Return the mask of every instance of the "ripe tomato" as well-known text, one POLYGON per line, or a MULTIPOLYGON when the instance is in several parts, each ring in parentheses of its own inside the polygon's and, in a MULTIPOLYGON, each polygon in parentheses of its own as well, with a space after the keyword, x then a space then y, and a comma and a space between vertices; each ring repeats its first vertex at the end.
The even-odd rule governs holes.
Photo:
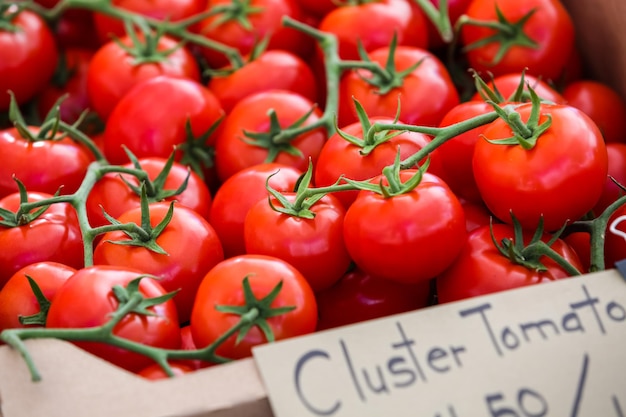
MULTIPOLYGON (((546 268, 546 272, 539 272, 534 269, 515 263, 498 251, 493 242, 489 225, 477 228, 469 234, 466 242, 461 252, 452 265, 444 272, 436 278, 437 295, 440 303, 444 303, 535 284, 566 278, 570 276, 566 271, 550 258, 543 256, 539 260, 546 268)), ((576 252, 561 239, 557 239, 551 247, 556 252, 580 271, 582 271, 582 266, 576 252)), ((512 226, 504 224, 493 224, 493 233, 497 242, 501 242, 504 238, 513 239, 515 234, 512 226)), ((529 243, 534 233, 525 231, 523 238, 525 244, 529 243)), ((545 233, 540 240, 547 242, 553 237, 545 233)))
MULTIPOLYGON (((159 20, 178 21, 192 16, 203 11, 207 0, 112 0, 111 5, 117 7, 148 17, 159 20)), ((94 21, 97 34, 99 40, 103 44, 111 40, 113 36, 121 37, 126 35, 125 25, 121 19, 109 16, 99 13, 94 13, 94 21)))
MULTIPOLYGON (((486 205, 497 218, 506 223, 511 223, 511 211, 525 229, 536 229, 542 215, 546 231, 556 231, 566 223, 576 221, 592 209, 600 197, 607 176, 607 152, 600 131, 590 118, 581 111, 570 106, 541 104, 539 120, 540 124, 551 118, 551 126, 540 135, 534 147, 528 150, 519 145, 507 145, 497 142, 516 135, 502 117, 489 124, 483 131, 484 138, 495 141, 479 140, 476 144, 473 159, 473 167, 476 183, 486 205)), ((516 109, 524 123, 528 120, 532 110, 532 103, 526 103, 516 109)))
POLYGON ((473 0, 465 13, 469 18, 485 22, 498 22, 498 9, 507 21, 516 26, 510 33, 503 32, 500 39, 470 49, 469 46, 496 34, 495 29, 465 23, 461 29, 461 44, 465 46, 465 54, 470 67, 480 72, 489 71, 496 76, 521 71, 527 68, 529 73, 547 80, 557 80, 567 64, 574 46, 574 27, 570 16, 560 0, 529 0, 522 2, 515 0, 473 0), (502 48, 511 42, 511 47, 502 48), (530 14, 527 20, 522 20, 530 14))
MULTIPOLYGON (((166 374, 162 367, 158 363, 154 363, 142 369, 142 370, 137 373, 140 376, 149 380, 155 380, 166 379, 170 377, 170 376, 166 374)), ((194 371, 195 369, 189 365, 183 362, 178 361, 169 363, 170 366, 175 376, 181 376, 187 373, 194 371)))
POLYGON ((567 104, 583 111, 598 125, 607 143, 616 142, 626 143, 626 101, 611 87, 601 82, 592 80, 585 79, 573 82, 567 85, 563 91, 563 97, 567 100, 567 104))
MULTIPOLYGON (((144 274, 144 272, 128 268, 101 265, 81 269, 69 278, 65 284, 60 288, 50 306, 46 328, 86 328, 105 324, 120 303, 112 291, 113 285, 127 286, 131 281, 144 274)), ((149 308, 151 315, 131 313, 122 319, 114 328, 113 332, 116 336, 151 346, 169 349, 176 349, 180 347, 181 339, 175 303, 171 299, 163 303, 149 308)), ((138 372, 152 363, 151 359, 139 354, 112 345, 95 342, 73 342, 79 347, 114 364, 132 372, 138 372)), ((139 285, 139 291, 147 298, 155 298, 167 293, 155 279, 143 278, 139 285)))
POLYGON ((360 322, 415 310, 429 305, 431 292, 431 281, 425 281, 410 285, 400 283, 384 279, 377 279, 356 268, 346 273, 337 283, 331 287, 316 294, 319 313, 318 331, 360 322))
MULTIPOLYGON (((399 119, 408 124, 431 126, 437 126, 445 114, 453 107, 459 103, 459 96, 448 71, 441 61, 427 50, 408 46, 400 46, 395 49, 394 59, 396 72, 401 72, 421 61, 421 63, 402 80, 401 87, 393 87, 387 92, 371 84, 372 74, 368 71, 360 69, 350 71, 345 74, 340 82, 338 120, 340 128, 359 120, 352 100, 358 100, 369 117, 383 116, 393 118, 396 114, 398 106, 398 98, 400 98, 400 110, 399 119)), ((373 50, 369 55, 371 60, 385 67, 390 51, 388 47, 373 50)), ((382 86, 388 87, 387 83, 383 81, 382 86)))
POLYGON ((138 33, 137 38, 146 43, 142 46, 134 45, 133 38, 128 36, 106 43, 96 51, 89 65, 87 75, 87 91, 93 109, 103 120, 107 120, 114 108, 123 96, 134 86, 145 80, 162 75, 185 78, 200 82, 200 72, 199 67, 192 53, 184 46, 179 45, 177 40, 166 36, 160 36, 154 45, 147 46, 150 41, 146 41, 144 35, 138 33), (172 51, 166 55, 164 51, 172 51))
POLYGON ((47 86, 43 88, 37 97, 37 110, 40 118, 42 121, 62 95, 67 95, 60 105, 59 110, 60 119, 70 124, 72 124, 78 120, 82 113, 90 108, 89 98, 87 94, 87 70, 91 59, 93 55, 93 51, 83 48, 68 48, 62 52, 64 61, 65 68, 59 77, 58 73, 47 86))
MULTIPOLYGON (((159 278, 159 283, 167 292, 178 291, 174 299, 181 324, 189 319, 196 292, 204 276, 210 269, 224 258, 221 244, 212 226, 197 213, 180 205, 175 205, 171 220, 157 237, 150 239, 166 253, 159 253, 147 247, 125 245, 132 239, 122 231, 109 232, 104 234, 94 250, 94 265, 112 265, 137 269, 159 278)), ((149 204, 149 214, 152 227, 156 227, 167 215, 171 203, 165 202, 149 204)), ((138 225, 142 224, 141 208, 134 208, 119 216, 118 221, 123 224, 132 222, 138 225)))
MULTIPOLYGON (((328 288, 341 278, 348 269, 351 261, 345 246, 343 236, 343 223, 345 210, 341 202, 333 194, 327 194, 309 209, 314 214, 314 218, 305 218, 279 212, 272 207, 282 207, 281 203, 273 196, 270 201, 263 199, 250 208, 244 222, 244 237, 246 253, 273 256, 288 262, 304 275, 315 292, 328 288)), ((295 200, 296 193, 282 193, 292 204, 295 200)))
MULTIPOLYGON (((141 196, 129 186, 127 182, 139 188, 139 182, 136 177, 128 174, 110 173, 105 175, 96 182, 89 193, 85 204, 89 221, 92 227, 110 224, 103 214, 103 208, 106 213, 115 218, 132 208, 140 207, 141 196)), ((187 166, 174 161, 161 187, 156 186, 156 193, 152 195, 148 194, 149 201, 175 201, 179 204, 193 210, 208 220, 211 207, 212 199, 208 186, 197 173, 188 170, 187 166), (177 190, 186 182, 186 188, 181 193, 162 198, 163 194, 177 190)), ((158 157, 146 157, 138 160, 141 168, 154 183, 166 166, 168 160, 158 157)), ((135 168, 131 162, 123 166, 129 168, 135 168)))
POLYGON ((332 10, 339 6, 332 0, 297 0, 298 3, 303 10, 307 15, 311 15, 315 17, 322 17, 332 10))
POLYGON ((314 102, 317 97, 316 79, 312 70, 305 61, 293 53, 281 50, 266 50, 258 57, 247 63, 242 67, 225 76, 217 75, 211 78, 207 87, 215 94, 226 112, 230 112, 235 105, 242 99, 252 94, 275 89, 293 91, 314 102), (258 74, 264 74, 260 78, 258 74))
POLYGON ((358 52, 358 41, 362 44, 366 52, 389 46, 394 36, 396 36, 398 45, 407 45, 426 49, 428 45, 428 32, 424 15, 407 0, 380 0, 373 2, 359 2, 347 4, 329 11, 321 20, 318 27, 321 31, 335 35, 339 43, 339 54, 342 59, 349 60, 357 60, 361 57, 358 52))
POLYGON ((54 299, 57 291, 77 269, 75 269, 59 263, 43 261, 30 264, 15 272, 0 290, 0 332, 5 329, 28 327, 21 324, 19 318, 34 315, 41 311, 39 303, 30 286, 27 276, 32 278, 36 282, 46 299, 50 301, 54 299))
MULTIPOLYGON (((0 198, 7 195, 19 191, 14 176, 22 182, 27 190, 53 194, 59 191, 63 194, 70 194, 76 191, 82 182, 89 166, 94 159, 88 148, 67 137, 50 139, 32 140, 23 136, 17 128, 13 127, 0 131, 0 151, 3 156, 3 162, 0 166, 0 198)), ((36 126, 27 126, 26 129, 36 136, 41 129, 36 126)))
POLYGON ((593 213, 598 216, 611 204, 619 198, 624 195, 624 191, 612 180, 608 176, 613 177, 619 184, 626 185, 626 143, 615 143, 611 142, 606 144, 606 148, 608 157, 608 175, 605 182, 601 196, 593 209, 593 213))
MULTIPOLYGON (((428 136, 415 132, 380 132, 379 139, 387 135, 399 134, 379 143, 375 147, 369 148, 363 139, 363 146, 359 146, 347 140, 338 133, 334 133, 323 146, 315 166, 314 176, 316 186, 320 187, 333 185, 342 175, 352 180, 366 180, 380 174, 385 166, 392 165, 400 147, 400 157, 404 159, 414 154, 428 144, 432 140, 428 136)), ((359 121, 346 126, 341 129, 344 133, 360 139, 364 137, 363 126, 359 121)), ((344 191, 334 194, 347 209, 357 197, 358 191, 344 191)), ((440 172, 439 165, 438 149, 431 153, 431 165, 429 165, 429 171, 436 174, 440 172)), ((393 118, 375 117, 371 119, 371 123, 393 123, 393 118)))
MULTIPOLYGON (((303 12, 295 0, 209 0, 206 10, 210 10, 214 8, 224 8, 220 11, 200 22, 197 28, 198 32, 207 38, 238 50, 242 56, 251 52, 255 44, 265 37, 269 37, 267 49, 279 49, 288 51, 304 57, 308 54, 312 46, 312 39, 302 32, 286 27, 282 23, 283 17, 288 16, 301 22, 304 18, 303 12)), ((200 53, 211 68, 218 68, 229 64, 227 57, 220 52, 207 48, 200 48, 200 53)))
POLYGON ((52 77, 56 68, 58 60, 58 51, 53 33, 42 18, 34 12, 27 10, 20 10, 17 14, 18 3, 1 11, 5 14, 0 19, 7 19, 6 24, 0 30, 0 112, 8 110, 10 102, 9 90, 13 92, 18 104, 23 104, 31 99, 44 88, 52 77))
MULTIPOLYGON (((317 306, 313 291, 301 273, 289 264, 277 258, 261 255, 240 255, 223 261, 213 268, 204 278, 201 284, 195 301, 190 324, 194 342, 198 348, 208 346, 239 322, 240 316, 219 311, 215 306, 245 306, 245 301, 242 281, 247 277, 252 292, 257 299, 261 299, 268 295, 278 284, 282 282, 282 287, 278 295, 271 304, 270 308, 295 307, 292 311, 279 315, 267 318, 267 323, 272 330, 275 341, 311 333, 315 330, 317 323, 317 306)), ((230 337, 216 349, 215 354, 225 357, 236 359, 251 356, 251 347, 268 342, 265 335, 257 326, 253 326, 237 344, 237 334, 230 337)))
MULTIPOLYGON (((12 227, 0 225, 0 289, 15 272, 26 266, 37 262, 48 261, 57 262, 73 268, 81 268, 84 264, 84 254, 82 236, 75 210, 67 203, 56 203, 51 205, 39 216, 28 223, 12 227)), ((0 199, 0 207, 16 213, 20 204, 20 193, 14 193, 0 199)), ((52 197, 52 195, 34 192, 28 192, 28 201, 33 202, 52 197)), ((4 216, 2 220, 7 220, 4 216)))
POLYGON ((215 194, 211 207, 209 219, 217 233, 223 246, 226 258, 245 253, 244 230, 244 222, 249 209, 257 202, 269 196, 266 186, 267 178, 272 175, 268 184, 274 189, 280 192, 293 191, 298 180, 303 172, 288 165, 276 163, 254 165, 240 171, 225 181, 219 188, 215 194))
MULTIPOLYGON (((175 146, 184 144, 187 140, 186 123, 190 123, 194 138, 208 132, 211 127, 224 113, 217 98, 204 86, 193 80, 163 76, 159 76, 144 81, 137 85, 120 100, 107 121, 104 137, 104 149, 106 158, 113 164, 123 164, 129 162, 128 158, 122 147, 123 144, 138 158, 155 156, 165 158, 169 157, 175 146)), ((183 156, 179 152, 177 161, 183 156)))
MULTIPOLYGON (((459 201, 445 183, 437 177, 426 172, 418 186, 409 192, 386 198, 372 191, 361 191, 346 213, 344 221, 344 240, 349 253, 357 266, 372 276, 408 284, 414 284, 432 279, 450 265, 460 251, 465 241, 466 229, 463 209, 459 201)), ((400 178, 404 183, 415 174, 415 170, 400 171, 400 178)), ((377 184, 382 179, 376 178, 371 181, 377 184)))
POLYGON ((298 136, 289 143, 275 144, 271 141, 279 127, 283 129, 292 125, 313 109, 313 111, 300 126, 306 126, 319 121, 322 112, 314 107, 314 103, 297 93, 281 90, 272 90, 251 95, 240 101, 225 118, 215 142, 215 161, 218 177, 222 182, 243 169, 260 163, 276 162, 292 166, 302 171, 306 170, 310 160, 315 164, 320 151, 327 138, 324 128, 314 129, 298 136), (247 142, 252 139, 246 133, 265 133, 265 138, 257 142, 259 146, 247 142), (275 124, 267 113, 274 110, 276 117, 275 124))

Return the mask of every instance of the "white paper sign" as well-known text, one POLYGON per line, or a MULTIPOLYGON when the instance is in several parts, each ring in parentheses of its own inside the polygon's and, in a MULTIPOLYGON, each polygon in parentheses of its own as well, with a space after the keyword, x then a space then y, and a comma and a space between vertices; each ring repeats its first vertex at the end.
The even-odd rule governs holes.
POLYGON ((254 354, 276 417, 338 416, 345 417, 469 417, 476 416, 499 417, 626 417, 626 283, 616 269, 603 272, 444 305, 257 347, 254 354))

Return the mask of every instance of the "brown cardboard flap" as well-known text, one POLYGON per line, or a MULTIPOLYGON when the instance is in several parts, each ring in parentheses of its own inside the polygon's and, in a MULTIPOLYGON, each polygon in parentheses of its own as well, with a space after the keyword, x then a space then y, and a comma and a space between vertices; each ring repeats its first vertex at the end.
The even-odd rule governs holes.
POLYGON ((3 417, 31 417, 36 416, 57 417, 144 417, 249 417, 270 417, 271 413, 264 388, 261 383, 253 361, 249 359, 205 369, 183 376, 167 380, 149 381, 120 369, 66 342, 48 339, 44 340, 30 340, 26 343, 42 376, 42 382, 32 383, 24 361, 16 351, 7 346, 0 347, 0 403, 3 417))
POLYGON ((572 16, 576 25, 577 42, 586 68, 593 77, 611 85, 621 93, 622 97, 626 98, 626 41, 624 29, 624 24, 626 17, 626 0, 605 0, 601 1, 579 0, 562 0, 572 16))

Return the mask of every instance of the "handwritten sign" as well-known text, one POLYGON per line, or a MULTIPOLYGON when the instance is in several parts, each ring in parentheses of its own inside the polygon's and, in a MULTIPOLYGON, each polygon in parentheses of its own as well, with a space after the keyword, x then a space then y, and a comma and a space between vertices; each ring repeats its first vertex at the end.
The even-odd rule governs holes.
POLYGON ((276 417, 313 416, 465 417, 470 416, 506 417, 578 417, 587 416, 626 417, 626 283, 616 269, 599 273, 448 304, 257 347, 254 355, 276 417))

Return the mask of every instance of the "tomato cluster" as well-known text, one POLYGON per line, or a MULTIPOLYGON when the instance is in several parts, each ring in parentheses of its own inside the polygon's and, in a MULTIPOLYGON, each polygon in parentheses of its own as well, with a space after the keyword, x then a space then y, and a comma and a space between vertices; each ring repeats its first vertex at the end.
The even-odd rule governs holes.
POLYGON ((90 3, 74 0, 41 0, 0 4, 0 92, 0 145, 4 161, 0 166, 0 330, 24 328, 23 336, 69 338, 88 350, 140 375, 157 375, 141 346, 167 350, 176 374, 208 365, 177 352, 190 351, 216 362, 249 356, 254 345, 374 318, 602 269, 626 256, 626 216, 621 183, 626 183, 626 102, 607 85, 587 78, 581 69, 572 20, 559 0, 449 0, 441 11, 438 1, 390 0, 333 1, 307 0, 118 0, 90 3), (106 329, 108 345, 97 337, 106 329), (40 326, 50 333, 25 330, 40 326))

